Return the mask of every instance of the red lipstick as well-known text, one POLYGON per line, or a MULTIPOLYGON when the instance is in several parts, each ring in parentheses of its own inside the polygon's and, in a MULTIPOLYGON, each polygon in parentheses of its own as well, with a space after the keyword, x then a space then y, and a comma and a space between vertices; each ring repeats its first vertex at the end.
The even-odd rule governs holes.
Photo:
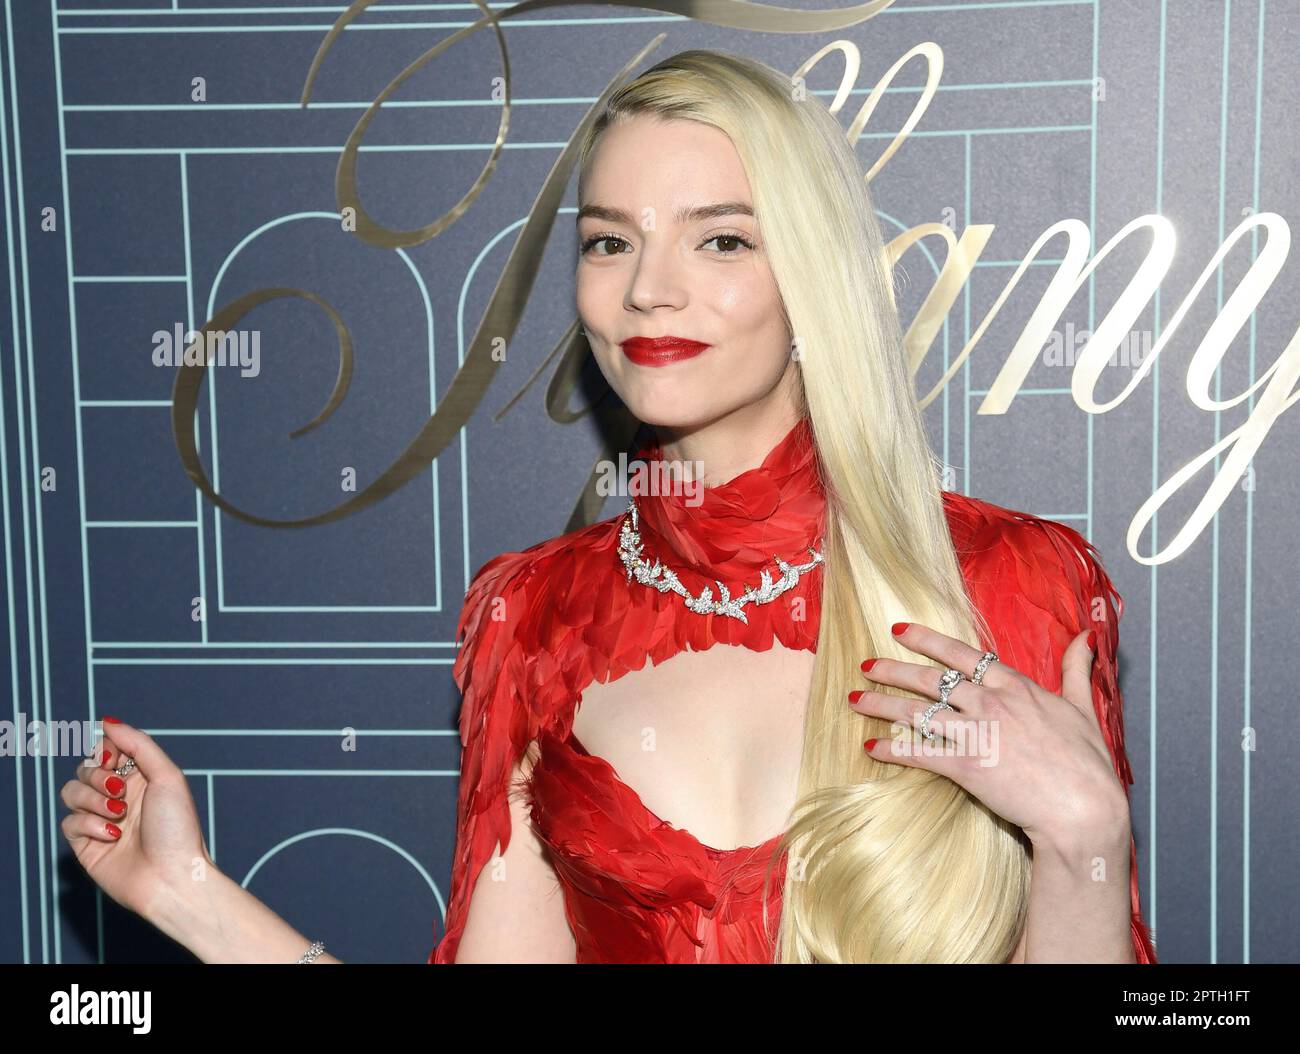
POLYGON ((628 359, 637 365, 646 366, 662 366, 688 359, 700 354, 712 345, 670 335, 656 338, 636 337, 621 342, 621 346, 628 359))

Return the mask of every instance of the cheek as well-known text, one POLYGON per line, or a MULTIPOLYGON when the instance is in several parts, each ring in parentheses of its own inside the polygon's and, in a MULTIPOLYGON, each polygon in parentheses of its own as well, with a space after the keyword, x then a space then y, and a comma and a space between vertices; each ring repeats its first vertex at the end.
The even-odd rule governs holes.
POLYGON ((765 268, 736 269, 738 273, 718 275, 715 281, 706 285, 706 294, 719 313, 730 319, 736 331, 755 333, 781 323, 782 315, 779 293, 770 272, 765 268))
POLYGON ((592 313, 598 302, 593 293, 592 280, 580 267, 576 275, 575 296, 576 306, 579 314, 584 321, 595 322, 592 313))
POLYGON ((723 354, 719 354, 707 367, 713 385, 719 390, 729 390, 739 393, 760 393, 769 390, 780 378, 789 364, 789 357, 779 335, 750 335, 738 333, 723 354))
POLYGON ((728 335, 728 355, 719 357, 714 367, 725 376, 746 378, 757 388, 765 388, 784 372, 789 363, 790 339, 777 288, 767 272, 755 275, 749 274, 721 282, 713 291, 713 302, 722 324, 720 330, 728 335))
POLYGON ((580 265, 575 273, 576 301, 581 314, 595 318, 608 317, 621 311, 626 282, 614 267, 585 267, 580 265))

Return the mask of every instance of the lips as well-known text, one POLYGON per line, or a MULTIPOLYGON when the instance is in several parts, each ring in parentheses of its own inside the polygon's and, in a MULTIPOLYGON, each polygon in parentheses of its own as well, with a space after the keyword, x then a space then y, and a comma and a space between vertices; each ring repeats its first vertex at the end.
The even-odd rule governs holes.
POLYGON ((692 358, 700 354, 712 345, 674 336, 665 336, 656 338, 634 337, 622 342, 621 346, 627 358, 635 364, 645 366, 662 366, 692 358))

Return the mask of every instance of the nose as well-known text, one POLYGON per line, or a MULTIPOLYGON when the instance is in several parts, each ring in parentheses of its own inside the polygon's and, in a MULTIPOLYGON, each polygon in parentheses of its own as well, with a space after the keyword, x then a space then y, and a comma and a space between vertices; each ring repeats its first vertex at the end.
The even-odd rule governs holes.
POLYGON ((659 307, 681 308, 687 301, 687 282, 678 256, 671 244, 657 245, 651 237, 644 242, 634 268, 625 297, 625 307, 630 310, 651 311, 659 307))

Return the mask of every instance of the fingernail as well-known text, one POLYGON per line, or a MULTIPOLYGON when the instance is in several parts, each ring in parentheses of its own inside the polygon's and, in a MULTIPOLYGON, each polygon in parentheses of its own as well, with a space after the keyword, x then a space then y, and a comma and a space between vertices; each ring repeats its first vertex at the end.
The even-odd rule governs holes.
POLYGON ((125 812, 127 806, 125 802, 117 799, 106 799, 108 809, 116 814, 120 815, 125 812))
POLYGON ((878 741, 876 738, 872 738, 865 741, 864 745, 864 749, 868 752, 870 752, 878 741))
POLYGON ((101 767, 108 767, 111 757, 111 751, 105 749, 102 754, 101 767))
POLYGON ((106 822, 105 828, 109 835, 115 839, 120 838, 122 832, 116 825, 110 822, 106 822))
POLYGON ((850 703, 856 703, 864 693, 863 690, 856 690, 849 693, 848 699, 850 703))
POLYGON ((1096 647, 1096 638, 1095 631, 1090 630, 1088 635, 1087 642, 1089 648, 1095 651, 1096 647))
POLYGON ((897 636, 906 631, 910 623, 904 622, 901 622, 894 624, 891 631, 893 635, 897 636))
POLYGON ((876 658, 871 658, 864 661, 861 665, 861 670, 865 673, 869 672, 874 665, 879 660, 876 658))
POLYGON ((106 716, 101 719, 105 722, 112 723, 122 723, 120 719, 114 716, 106 716))
POLYGON ((120 794, 123 790, 125 786, 124 781, 119 777, 115 775, 108 778, 105 785, 109 794, 114 795, 120 794))

